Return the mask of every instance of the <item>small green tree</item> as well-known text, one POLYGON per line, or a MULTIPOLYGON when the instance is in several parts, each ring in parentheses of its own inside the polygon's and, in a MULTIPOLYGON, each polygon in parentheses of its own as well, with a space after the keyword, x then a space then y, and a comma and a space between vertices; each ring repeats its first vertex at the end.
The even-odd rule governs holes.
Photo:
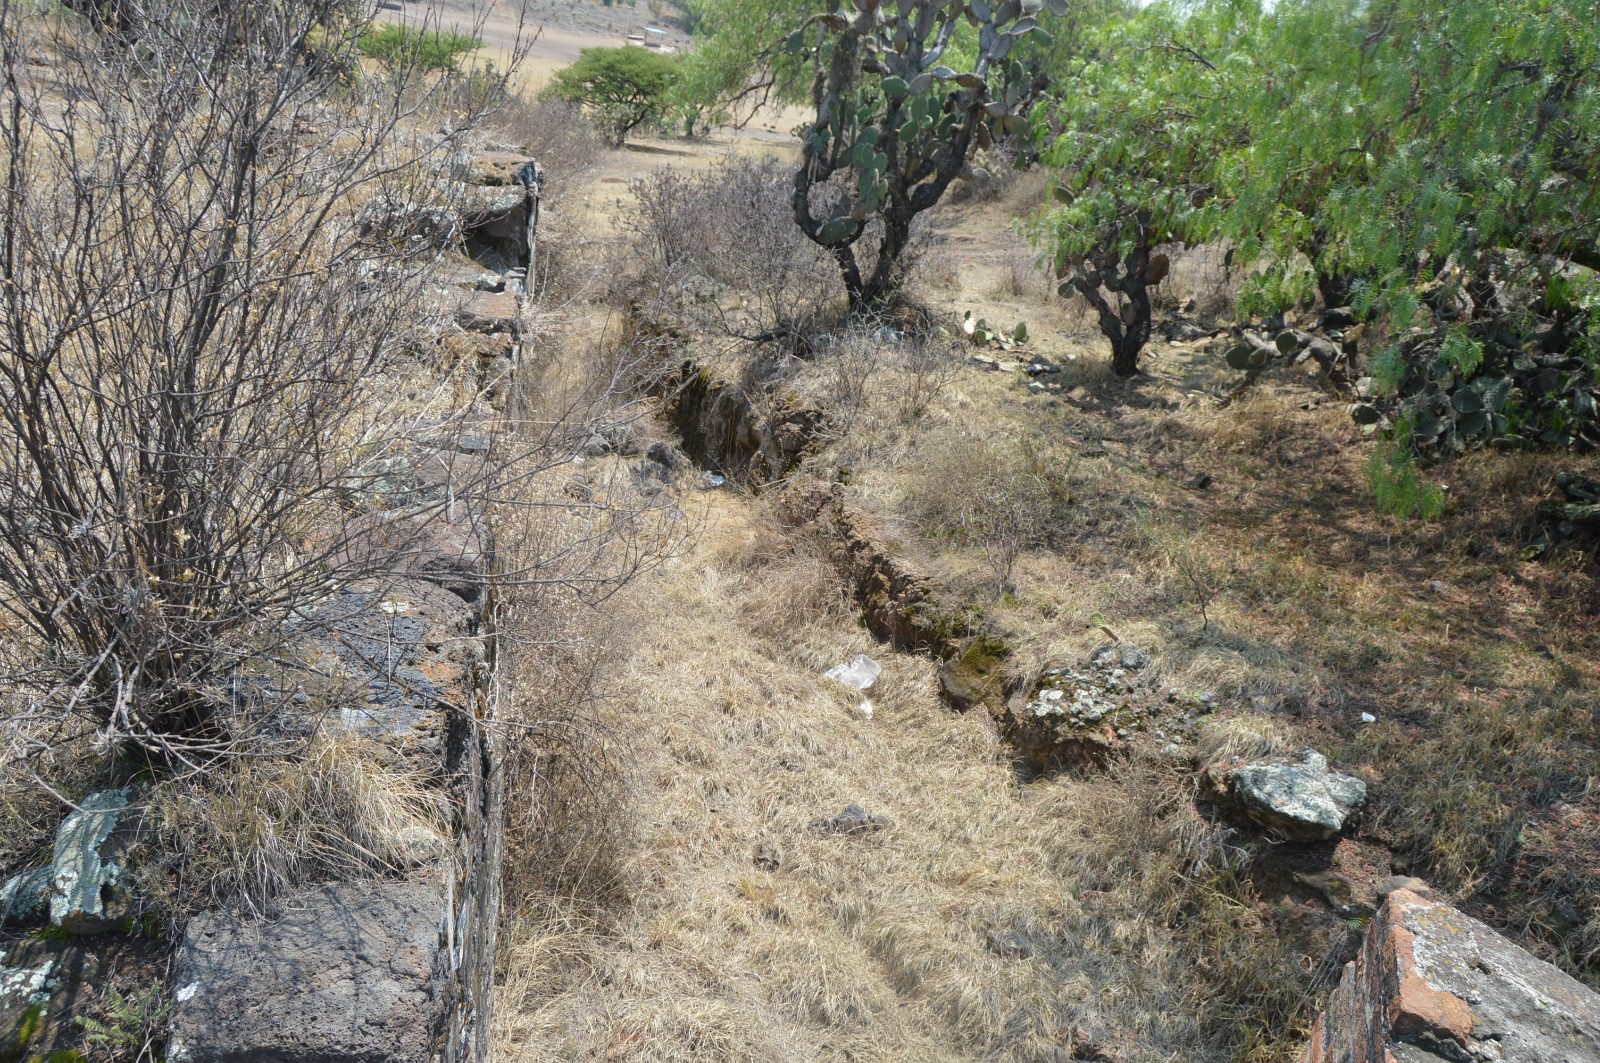
POLYGON ((677 73, 677 63, 673 57, 654 50, 631 46, 586 48, 582 50, 576 63, 557 72, 543 95, 579 103, 593 114, 596 125, 613 145, 621 146, 631 132, 642 125, 660 121, 667 112, 677 73))
POLYGON ((795 220, 807 237, 828 250, 839 264, 853 311, 880 305, 893 296, 914 217, 935 205, 955 178, 968 170, 971 152, 992 142, 997 132, 1012 133, 1025 129, 1026 119, 1018 113, 1020 77, 1013 80, 1012 94, 993 91, 991 80, 1020 37, 1037 31, 1046 6, 1058 16, 1067 13, 1066 0, 899 0, 856 0, 856 11, 813 16, 786 40, 786 51, 809 55, 813 65, 812 118, 800 131, 803 156, 795 174, 792 203, 795 220), (855 246, 871 232, 874 254, 864 271, 855 246))
POLYGON ((423 30, 400 24, 375 24, 366 28, 358 39, 358 46, 363 55, 390 66, 406 65, 410 68, 425 71, 454 71, 461 58, 479 48, 482 43, 481 39, 470 34, 444 30, 423 30))
POLYGON ((1375 319, 1383 346, 1371 353, 1376 403, 1357 407, 1357 418, 1391 433, 1389 449, 1423 457, 1445 457, 1482 444, 1576 447, 1600 444, 1600 290, 1591 271, 1600 266, 1600 28, 1586 0, 1466 0, 1442 6, 1417 0, 1297 0, 1278 4, 1252 51, 1262 71, 1232 97, 1253 141, 1230 176, 1231 202, 1222 228, 1259 267, 1246 304, 1261 309, 1306 298, 1311 277, 1327 303, 1349 299, 1358 315, 1375 319))
POLYGON ((1095 309, 1100 329, 1111 345, 1114 373, 1132 376, 1151 333, 1152 313, 1149 288, 1165 278, 1169 261, 1156 250, 1161 243, 1198 243, 1214 233, 1218 217, 1217 180, 1220 158, 1240 145, 1242 134, 1227 104, 1229 75, 1238 64, 1234 54, 1248 41, 1257 13, 1249 3, 1233 3, 1187 12, 1159 3, 1131 17, 1104 22, 1087 33, 1084 45, 1093 59, 1054 78, 1049 99, 1036 108, 1040 125, 1050 124, 1043 160, 1053 171, 1057 206, 1041 215, 1034 228, 1034 241, 1053 262, 1063 296, 1079 295, 1095 309))

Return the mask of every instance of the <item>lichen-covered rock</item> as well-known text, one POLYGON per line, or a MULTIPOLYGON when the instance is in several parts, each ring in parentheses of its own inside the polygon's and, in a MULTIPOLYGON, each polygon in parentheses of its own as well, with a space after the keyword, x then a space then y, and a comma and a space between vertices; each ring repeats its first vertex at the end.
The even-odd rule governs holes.
POLYGON ((465 330, 489 334, 507 334, 515 338, 520 334, 520 318, 521 310, 517 295, 510 291, 493 292, 483 291, 475 291, 468 293, 463 293, 456 305, 455 315, 457 323, 465 330))
POLYGON ((466 187, 461 208, 466 252, 476 261, 497 271, 528 271, 531 267, 538 220, 542 175, 533 159, 518 152, 492 151, 459 160, 459 175, 466 187))
POLYGON ((455 159, 461 180, 470 185, 490 187, 520 186, 536 187, 540 180, 540 173, 535 161, 524 153, 506 150, 486 150, 475 154, 465 154, 455 159))
POLYGON ((153 971, 163 970, 170 951, 165 942, 137 935, 105 934, 92 937, 37 935, 0 944, 0 1060, 83 1060, 84 1028, 73 1020, 102 1013, 108 986, 150 985, 153 971))
POLYGON ((866 812, 860 805, 852 803, 846 806, 840 814, 814 820, 809 825, 812 830, 824 834, 848 835, 872 832, 887 829, 893 825, 888 817, 879 814, 866 812))
POLYGON ((80 802, 79 808, 68 815, 57 829, 52 867, 49 902, 51 924, 74 934, 101 933, 114 928, 121 919, 113 904, 125 867, 118 852, 126 838, 117 836, 118 829, 130 808, 131 793, 125 788, 94 793, 80 802))
POLYGON ((1227 808, 1238 817, 1298 840, 1323 840, 1339 835, 1349 817, 1366 801, 1367 785, 1358 778, 1331 770, 1325 757, 1308 748, 1294 761, 1277 760, 1243 764, 1225 772, 1223 780, 1227 808))
POLYGON ((443 929, 449 917, 444 892, 435 881, 333 883, 318 887, 289 907, 276 922, 242 924, 232 917, 210 912, 190 920, 176 962, 172 1022, 167 1054, 168 1063, 234 1063, 241 1060, 270 1060, 276 1063, 422 1063, 435 1057, 444 1037, 446 953, 443 929))
POLYGON ((1341 981, 1328 1001, 1301 1056, 1301 1063, 1595 1063, 1600 1060, 1600 996, 1550 964, 1545 964, 1488 927, 1450 907, 1401 888, 1390 894, 1369 926, 1358 959, 1346 965, 1341 981))
POLYGON ((23 871, 9 878, 0 888, 0 926, 25 926, 42 924, 48 919, 52 872, 51 868, 45 867, 23 871))
POLYGON ((1031 693, 1018 692, 1008 700, 1001 720, 1002 730, 1020 761, 1037 771, 1103 765, 1109 758, 1126 750, 1130 726, 1137 723, 1120 676, 1113 681, 1108 675, 1083 673, 1066 667, 1045 671, 1031 693))

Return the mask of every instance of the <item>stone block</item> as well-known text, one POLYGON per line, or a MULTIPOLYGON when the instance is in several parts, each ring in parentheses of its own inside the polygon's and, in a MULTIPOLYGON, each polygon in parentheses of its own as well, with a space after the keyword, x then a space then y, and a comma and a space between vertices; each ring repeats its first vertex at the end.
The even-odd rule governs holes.
POLYGON ((332 883, 311 890, 274 922, 244 924, 219 913, 201 914, 190 921, 176 960, 172 1025, 166 1059, 171 1063, 423 1063, 435 1057, 445 1037, 447 956, 442 931, 449 917, 443 889, 433 881, 332 883))
POLYGON ((1300 1058, 1301 1063, 1600 1063, 1600 996, 1550 964, 1541 961, 1479 921, 1409 890, 1399 888, 1389 895, 1369 927, 1357 959, 1347 965, 1300 1058))

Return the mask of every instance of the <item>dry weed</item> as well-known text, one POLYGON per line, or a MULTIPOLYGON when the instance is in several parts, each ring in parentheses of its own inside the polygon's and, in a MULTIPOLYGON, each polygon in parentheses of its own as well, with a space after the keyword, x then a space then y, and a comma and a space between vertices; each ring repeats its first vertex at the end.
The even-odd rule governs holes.
POLYGON ((148 814, 157 852, 174 858, 175 876, 166 888, 153 883, 174 914, 215 906, 266 915, 298 887, 322 880, 390 874, 437 859, 448 851, 450 803, 431 772, 404 762, 378 743, 349 734, 321 733, 310 739, 303 749, 288 755, 225 759, 198 777, 163 782, 153 787, 148 814))

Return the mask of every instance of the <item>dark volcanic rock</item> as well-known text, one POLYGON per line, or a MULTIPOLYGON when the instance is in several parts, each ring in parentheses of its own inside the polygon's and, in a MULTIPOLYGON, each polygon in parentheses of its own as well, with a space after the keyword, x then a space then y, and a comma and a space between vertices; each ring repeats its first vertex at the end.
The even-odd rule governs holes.
POLYGON ((267 1059, 276 1063, 424 1061, 430 1059, 443 1035, 445 954, 441 932, 449 916, 443 891, 435 882, 340 883, 317 887, 273 923, 245 924, 210 912, 191 919, 176 961, 174 1010, 167 1059, 171 1063, 215 1063, 267 1059))

